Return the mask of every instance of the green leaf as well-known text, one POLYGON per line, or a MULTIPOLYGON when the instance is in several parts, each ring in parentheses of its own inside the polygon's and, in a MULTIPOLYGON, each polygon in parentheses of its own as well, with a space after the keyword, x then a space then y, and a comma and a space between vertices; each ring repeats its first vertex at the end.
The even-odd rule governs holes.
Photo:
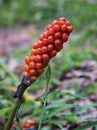
POLYGON ((51 69, 49 65, 46 72, 47 84, 48 84, 50 79, 51 73, 51 69))
POLYGON ((80 126, 73 130, 85 130, 86 129, 97 125, 97 121, 92 121, 94 122, 89 122, 86 124, 82 126, 80 126))

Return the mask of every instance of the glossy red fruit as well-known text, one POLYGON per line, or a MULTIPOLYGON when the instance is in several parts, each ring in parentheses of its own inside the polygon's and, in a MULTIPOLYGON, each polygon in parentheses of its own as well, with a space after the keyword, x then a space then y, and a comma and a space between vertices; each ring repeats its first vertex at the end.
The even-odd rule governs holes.
POLYGON ((33 48, 36 49, 40 46, 39 45, 36 41, 36 43, 34 43, 33 48))
POLYGON ((69 26, 71 25, 70 21, 66 19, 65 22, 66 25, 69 26))
POLYGON ((61 31, 66 32, 67 30, 67 26, 65 24, 61 26, 61 31))
POLYGON ((37 51, 37 55, 43 54, 42 53, 42 49, 41 48, 37 48, 36 51, 37 51))
POLYGON ((31 52, 31 57, 33 55, 37 55, 37 49, 32 49, 31 52))
POLYGON ((65 43, 68 39, 68 34, 67 33, 63 33, 62 36, 63 43, 64 41, 65 43))
POLYGON ((44 67, 42 63, 36 63, 36 69, 40 69, 44 67))
POLYGON ((48 51, 47 46, 43 46, 41 49, 42 53, 47 53, 48 51))
POLYGON ((36 55, 35 58, 35 62, 41 62, 42 60, 42 59, 41 55, 36 55))
POLYGON ((47 32, 44 32, 43 36, 44 34, 44 38, 47 38, 49 35, 49 31, 45 31, 47 32))
POLYGON ((43 45, 47 45, 48 43, 48 39, 46 38, 45 37, 42 41, 43 45))
POLYGON ((39 40, 41 40, 42 41, 44 37, 44 34, 41 34, 39 38, 39 40))
POLYGON ((60 25, 57 24, 53 26, 54 32, 59 32, 61 29, 60 25))
POLYGON ((55 25, 59 23, 58 22, 57 20, 54 20, 52 24, 53 27, 55 25))
POLYGON ((29 65, 30 70, 31 69, 35 69, 36 67, 36 66, 35 62, 30 62, 29 65))
POLYGON ((47 31, 48 30, 53 27, 52 26, 50 23, 47 27, 47 31))
POLYGON ((65 21, 67 19, 63 17, 62 17, 58 19, 60 20, 58 21, 65 21))
POLYGON ((60 51, 63 47, 63 45, 60 45, 55 47, 57 51, 60 51))
POLYGON ((48 43, 53 43, 54 41, 54 37, 53 36, 49 36, 48 39, 48 43))
POLYGON ((69 26, 67 27, 68 33, 71 33, 73 31, 73 27, 71 26, 69 26))
POLYGON ((37 71, 39 75, 43 73, 44 69, 43 67, 42 69, 38 69, 37 71))
POLYGON ((55 38, 60 38, 62 35, 62 33, 60 32, 56 32, 54 35, 55 38))
POLYGON ((58 46, 62 44, 62 41, 60 39, 56 39, 54 43, 55 46, 58 46))
POLYGON ((50 58, 54 57, 55 55, 56 57, 57 51, 55 50, 51 51, 49 54, 50 58))
POLYGON ((51 44, 49 44, 47 48, 48 48, 48 51, 52 51, 54 48, 55 47, 51 44))
POLYGON ((48 54, 44 54, 43 53, 42 58, 43 63, 45 61, 49 61, 49 55, 48 54))
POLYGON ((55 29, 51 28, 49 30, 49 35, 53 36, 54 34, 54 30, 55 29))

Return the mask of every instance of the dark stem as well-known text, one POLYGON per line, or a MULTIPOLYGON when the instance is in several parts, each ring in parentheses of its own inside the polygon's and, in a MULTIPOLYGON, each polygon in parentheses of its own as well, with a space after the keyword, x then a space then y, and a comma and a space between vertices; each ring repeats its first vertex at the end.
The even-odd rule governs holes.
POLYGON ((11 127, 15 116, 18 109, 19 109, 21 102, 21 100, 25 91, 27 88, 28 87, 35 81, 32 81, 30 77, 30 76, 27 76, 23 77, 23 78, 19 86, 18 86, 16 91, 14 95, 12 96, 15 98, 17 98, 15 103, 9 115, 9 117, 4 129, 5 130, 10 130, 11 127))

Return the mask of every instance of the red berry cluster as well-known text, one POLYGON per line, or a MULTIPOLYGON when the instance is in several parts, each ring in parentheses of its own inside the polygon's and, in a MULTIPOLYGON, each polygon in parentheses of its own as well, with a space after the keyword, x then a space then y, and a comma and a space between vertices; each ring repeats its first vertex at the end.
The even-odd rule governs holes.
POLYGON ((23 128, 28 128, 33 127, 31 126, 37 127, 37 121, 32 119, 29 119, 24 123, 23 128))
POLYGON ((69 36, 73 29, 71 25, 70 21, 63 17, 59 18, 58 20, 54 20, 53 23, 48 25, 46 31, 41 35, 40 36, 38 42, 34 43, 33 47, 31 51, 30 55, 25 57, 24 76, 25 75, 30 75, 32 80, 36 80, 39 75, 41 75, 42 72, 43 74, 44 69, 48 64, 50 59, 55 56, 56 56, 57 52, 61 50, 63 47, 63 43, 67 41, 69 36))

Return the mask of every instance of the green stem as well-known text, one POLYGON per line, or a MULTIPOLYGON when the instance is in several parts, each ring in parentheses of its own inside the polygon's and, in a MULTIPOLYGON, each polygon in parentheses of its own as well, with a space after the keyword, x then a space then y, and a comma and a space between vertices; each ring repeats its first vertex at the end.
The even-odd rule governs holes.
POLYGON ((19 99, 17 98, 13 108, 11 112, 10 113, 7 124, 5 126, 4 130, 10 130, 11 127, 15 116, 17 110, 19 105, 19 99))
POLYGON ((42 129, 41 128, 43 117, 45 110, 46 103, 47 101, 48 89, 48 83, 46 86, 45 94, 43 107, 41 116, 39 124, 38 130, 42 129))
POLYGON ((42 129, 41 128, 43 117, 44 114, 47 101, 48 91, 48 86, 50 78, 51 72, 50 66, 49 65, 46 73, 46 80, 47 78, 46 83, 46 87, 45 91, 44 102, 41 116, 39 124, 38 130, 42 129))

